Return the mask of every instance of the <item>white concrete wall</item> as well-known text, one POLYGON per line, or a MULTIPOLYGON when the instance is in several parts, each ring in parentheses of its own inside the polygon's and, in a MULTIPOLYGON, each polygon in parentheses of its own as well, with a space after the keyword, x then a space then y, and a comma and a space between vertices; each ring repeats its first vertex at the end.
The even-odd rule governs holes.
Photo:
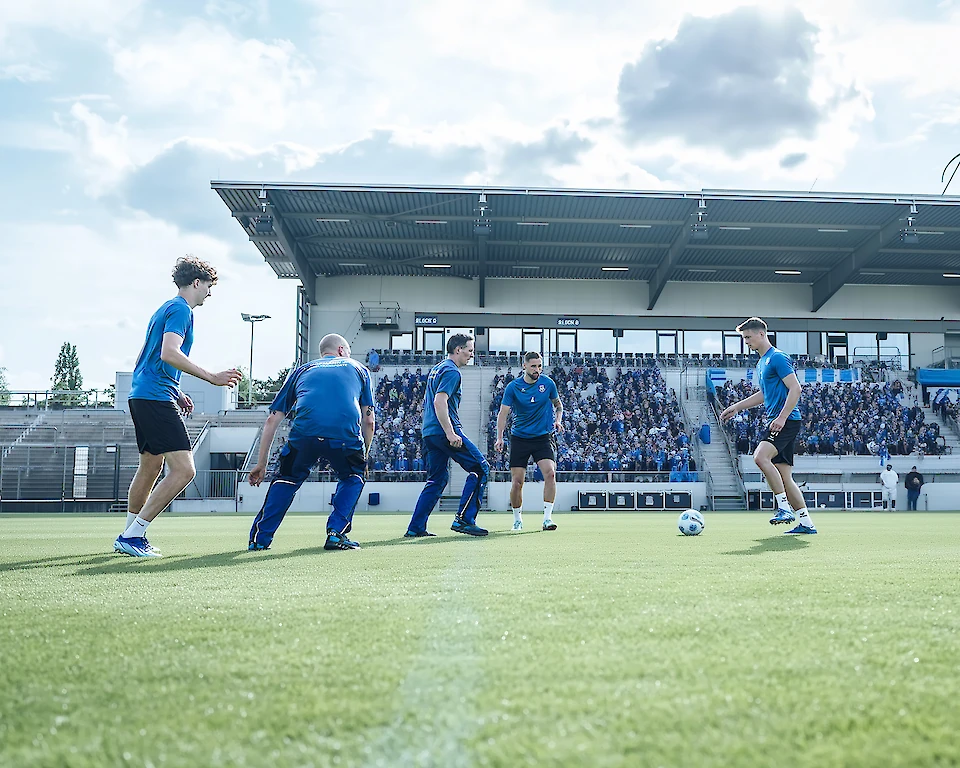
POLYGON ((204 442, 204 449, 209 453, 244 453, 249 450, 259 431, 258 427, 217 427, 209 429, 209 436, 204 442))
POLYGON ((944 345, 944 333, 910 333, 910 368, 923 367, 929 367, 933 361, 933 350, 944 345))
MULTIPOLYGON (((706 503, 706 485, 702 483, 559 483, 555 509, 560 513, 567 512, 578 503, 578 492, 598 490, 609 491, 628 491, 632 490, 653 491, 668 490, 692 493, 694 509, 706 503)), ((422 483, 382 483, 370 482, 365 486, 357 507, 358 512, 374 511, 411 513, 423 487, 422 483), (382 498, 378 507, 369 507, 368 499, 371 492, 379 492, 382 498)), ((319 512, 325 515, 331 510, 329 502, 336 487, 336 483, 307 483, 298 491, 290 511, 301 512, 319 512)), ((234 510, 234 499, 200 501, 174 501, 173 510, 180 512, 225 512, 234 510)), ((254 516, 261 507, 268 487, 265 483, 258 488, 243 484, 240 489, 241 499, 238 510, 254 516)), ((491 510, 508 511, 510 483, 489 483, 488 497, 491 510)), ((525 486, 524 509, 529 512, 542 512, 542 485, 528 482, 525 486)))
MULTIPOLYGON (((196 413, 217 413, 221 411, 237 409, 237 393, 236 389, 215 386, 184 372, 181 377, 180 388, 193 400, 196 413)), ((117 372, 115 380, 116 393, 115 402, 115 409, 126 411, 132 380, 132 372, 117 372)))

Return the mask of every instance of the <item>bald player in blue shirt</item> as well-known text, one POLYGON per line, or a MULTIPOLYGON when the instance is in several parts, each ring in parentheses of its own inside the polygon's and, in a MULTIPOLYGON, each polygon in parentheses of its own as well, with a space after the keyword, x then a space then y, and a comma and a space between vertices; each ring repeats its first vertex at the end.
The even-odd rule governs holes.
POLYGON ((328 333, 320 342, 321 358, 302 365, 290 373, 270 408, 271 412, 264 426, 257 464, 249 473, 249 485, 258 486, 263 482, 271 445, 277 429, 287 414, 292 413, 293 421, 289 438, 281 451, 278 477, 271 482, 264 502, 251 527, 248 550, 267 550, 296 493, 318 461, 328 464, 337 473, 339 480, 326 526, 325 550, 356 550, 361 546, 347 537, 351 529, 354 510, 365 483, 366 458, 375 430, 374 402, 369 370, 350 358, 350 346, 342 336, 328 333))
POLYGON ((475 524, 490 466, 475 445, 464 435, 458 413, 462 393, 460 368, 468 364, 474 355, 474 340, 466 334, 454 334, 447 342, 448 358, 435 366, 428 376, 423 412, 422 443, 428 478, 419 498, 405 537, 416 538, 435 535, 427 531, 427 521, 449 480, 448 462, 451 458, 467 471, 467 476, 457 513, 450 530, 473 536, 486 536, 489 532, 475 524))
POLYGON ((760 405, 765 407, 768 424, 754 453, 754 460, 764 475, 776 498, 778 511, 769 521, 771 525, 798 522, 788 534, 817 534, 816 529, 810 516, 802 493, 793 478, 794 444, 801 428, 801 415, 798 405, 801 394, 801 387, 790 358, 769 341, 766 322, 753 316, 736 328, 749 348, 760 355, 756 368, 756 374, 759 391, 725 409, 719 417, 724 423, 741 411, 760 405))

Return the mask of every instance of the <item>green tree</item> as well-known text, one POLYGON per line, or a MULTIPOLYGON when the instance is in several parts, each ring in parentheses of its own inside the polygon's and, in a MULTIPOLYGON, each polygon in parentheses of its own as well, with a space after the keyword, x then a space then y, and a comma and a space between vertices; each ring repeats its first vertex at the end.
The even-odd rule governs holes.
MULTIPOLYGON (((55 372, 52 380, 52 389, 58 391, 68 391, 75 392, 81 390, 83 386, 83 379, 80 369, 80 365, 76 346, 65 341, 61 347, 55 367, 55 372)), ((53 402, 66 406, 76 405, 80 400, 79 396, 71 395, 58 395, 53 397, 53 402)))
POLYGON ((111 408, 115 406, 116 392, 115 384, 111 384, 103 390, 102 397, 102 401, 106 406, 111 408))
POLYGON ((0 406, 8 406, 10 403, 9 383, 6 377, 6 367, 0 367, 0 406))
POLYGON ((290 371, 290 367, 286 367, 278 372, 276 377, 263 380, 254 380, 254 396, 257 401, 262 402, 272 402, 276 394, 280 390, 290 371))

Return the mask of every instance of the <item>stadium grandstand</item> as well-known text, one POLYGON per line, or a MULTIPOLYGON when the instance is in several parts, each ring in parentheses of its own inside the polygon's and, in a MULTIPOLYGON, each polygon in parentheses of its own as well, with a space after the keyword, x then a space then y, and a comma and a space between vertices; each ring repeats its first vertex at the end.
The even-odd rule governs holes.
MULTIPOLYGON (((291 328, 291 364, 314 358, 322 334, 340 332, 373 372, 378 428, 369 459, 369 480, 358 509, 411 510, 424 478, 419 429, 425 378, 454 332, 476 338, 476 358, 463 371, 462 427, 489 457, 494 471, 485 506, 508 510, 509 472, 493 448, 493 429, 504 385, 521 373, 523 352, 540 352, 565 404, 565 430, 559 437, 557 509, 770 508, 774 504, 750 455, 758 440, 759 413, 743 415, 721 429, 717 413, 753 388, 753 360, 734 327, 751 314, 766 319, 775 345, 792 356, 805 393, 796 471, 811 505, 866 509, 878 503, 880 463, 889 460, 901 474, 916 464, 926 479, 921 504, 930 509, 954 509, 954 487, 960 480, 960 367, 960 197, 736 191, 654 192, 242 183, 216 181, 211 186, 279 279, 299 280, 296 328, 291 328)), ((14 393, 0 412, 0 510, 122 508, 137 454, 120 371, 114 409, 67 393, 14 393)), ((267 490, 239 482, 257 454, 266 403, 251 409, 185 375, 184 388, 199 406, 189 424, 199 475, 173 507, 185 511, 237 510, 254 514, 267 490)), ((316 472, 292 508, 326 512, 333 487, 328 474, 316 472)), ((448 493, 455 498, 464 476, 455 466, 448 493)), ((286 437, 280 430, 273 453, 286 437)))

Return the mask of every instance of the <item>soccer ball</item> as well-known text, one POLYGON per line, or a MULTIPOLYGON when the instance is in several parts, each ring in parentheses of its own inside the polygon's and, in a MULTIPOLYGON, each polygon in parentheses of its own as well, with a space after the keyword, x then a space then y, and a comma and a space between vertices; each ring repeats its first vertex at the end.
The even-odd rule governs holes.
POLYGON ((678 519, 678 528, 683 535, 688 536, 695 536, 700 534, 705 528, 705 523, 703 515, 698 510, 688 509, 681 513, 678 519))

